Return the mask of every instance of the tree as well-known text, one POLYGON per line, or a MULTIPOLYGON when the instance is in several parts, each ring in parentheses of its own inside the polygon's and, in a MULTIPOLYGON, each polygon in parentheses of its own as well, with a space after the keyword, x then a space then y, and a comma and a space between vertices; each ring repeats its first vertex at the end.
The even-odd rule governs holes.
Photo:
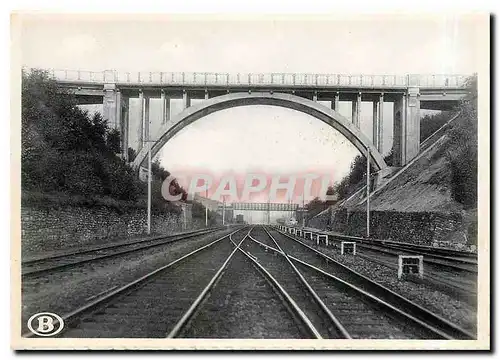
MULTIPOLYGON (((334 186, 334 190, 338 197, 339 200, 347 198, 351 194, 358 189, 366 184, 366 157, 361 155, 357 155, 351 164, 350 171, 339 183, 334 186)), ((372 168, 369 169, 373 172, 372 168)))
POLYGON ((21 174, 23 190, 35 190, 41 192, 63 192, 88 196, 96 195, 107 196, 120 200, 137 200, 143 186, 136 178, 131 168, 115 154, 120 152, 120 135, 118 131, 109 129, 106 122, 98 112, 92 116, 77 106, 77 100, 74 95, 61 90, 45 71, 34 70, 22 73, 22 150, 21 154, 22 168, 21 174))
POLYGON ((431 115, 427 114, 422 118, 420 120, 420 141, 421 143, 427 139, 431 135, 447 122, 450 120, 452 113, 447 111, 443 111, 436 114, 431 115))
POLYGON ((119 130, 115 129, 113 129, 108 132, 106 140, 107 145, 115 154, 121 153, 120 140, 120 134, 119 130))
POLYGON ((137 156, 137 152, 132 148, 129 147, 127 150, 128 154, 128 160, 129 162, 133 162, 136 156, 137 156))

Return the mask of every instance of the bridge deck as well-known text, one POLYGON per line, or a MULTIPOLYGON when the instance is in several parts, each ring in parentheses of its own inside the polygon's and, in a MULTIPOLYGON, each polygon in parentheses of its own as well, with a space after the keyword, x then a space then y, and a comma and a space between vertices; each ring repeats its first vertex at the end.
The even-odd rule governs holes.
POLYGON ((114 83, 118 85, 141 86, 147 85, 155 86, 226 87, 247 87, 252 86, 290 88, 336 88, 341 87, 364 88, 385 88, 389 89, 414 87, 441 89, 454 89, 463 88, 468 76, 464 75, 431 74, 427 75, 418 74, 404 75, 369 75, 327 74, 283 73, 242 73, 232 74, 228 73, 188 72, 179 73, 171 72, 124 72, 108 71, 96 72, 76 70, 49 70, 49 72, 58 82, 67 83, 95 84, 114 83))

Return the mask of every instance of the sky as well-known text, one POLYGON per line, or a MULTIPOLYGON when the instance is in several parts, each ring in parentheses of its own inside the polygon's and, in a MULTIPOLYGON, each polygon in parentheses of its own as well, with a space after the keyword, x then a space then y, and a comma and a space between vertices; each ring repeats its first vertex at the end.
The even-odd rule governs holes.
MULTIPOLYGON (((121 71, 213 72, 286 72, 368 74, 446 73, 473 74, 477 69, 479 52, 474 51, 479 37, 474 16, 441 14, 432 16, 386 15, 342 16, 311 19, 289 18, 280 20, 249 18, 209 20, 202 18, 155 16, 92 17, 81 15, 40 15, 26 15, 22 20, 21 44, 22 64, 29 67, 99 71, 110 69, 121 71)), ((349 170, 350 164, 358 152, 344 137, 315 118, 288 109, 266 106, 252 106, 224 110, 205 117, 185 128, 166 144, 158 156, 163 166, 174 174, 186 168, 208 168, 216 172, 243 172, 257 168, 270 173, 328 170, 338 182, 349 170)), ((392 102, 384 105, 384 154, 392 148, 392 102)), ((372 139, 371 118, 372 114, 371 103, 363 103, 361 111, 361 129, 368 138, 372 139)), ((154 124, 160 120, 160 104, 152 101, 150 116, 154 124)), ((136 103, 131 100, 131 128, 138 120, 136 103)), ((350 102, 340 105, 340 114, 351 118, 350 102)), ((172 115, 182 110, 180 99, 172 102, 172 115)), ((131 145, 135 140, 135 132, 131 131, 131 145)))

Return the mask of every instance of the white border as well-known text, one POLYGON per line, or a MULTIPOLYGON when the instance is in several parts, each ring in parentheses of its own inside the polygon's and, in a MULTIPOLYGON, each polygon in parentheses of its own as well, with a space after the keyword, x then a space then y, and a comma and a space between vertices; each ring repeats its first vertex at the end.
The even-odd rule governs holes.
MULTIPOLYGON (((473 10, 482 12, 495 11, 498 5, 498 1, 466 1, 456 0, 452 2, 437 2, 433 0, 416 1, 411 3, 399 1, 374 2, 369 0, 363 1, 347 1, 343 3, 313 0, 302 2, 263 0, 256 0, 251 2, 221 1, 193 1, 187 0, 166 5, 149 0, 133 1, 100 1, 92 0, 83 2, 69 1, 32 1, 1 2, 2 9, 7 8, 2 14, 5 20, 3 24, 1 40, 5 42, 4 50, 10 46, 8 15, 11 11, 17 9, 33 10, 40 9, 47 11, 55 10, 59 12, 116 12, 135 13, 140 12, 147 13, 156 12, 191 13, 220 13, 245 12, 274 14, 279 13, 297 14, 347 11, 352 12, 380 12, 402 10, 407 13, 415 11, 431 12, 456 11, 460 12, 473 10)), ((2 208, 1 225, 4 234, 8 233, 10 215, 8 178, 3 177, 2 208)), ((3 138, 0 141, 3 150, 1 154, 6 157, 4 163, 10 164, 10 156, 9 132, 3 130, 0 134, 3 138)), ((4 81, 2 88, 4 104, 1 108, 6 113, 4 119, 10 119, 9 110, 10 101, 9 92, 9 83, 4 81)), ((4 260, 3 284, 9 283, 8 259, 4 260)), ((5 73, 9 73, 9 63, 8 52, 4 51, 3 64, 6 69, 5 73)), ((4 254, 10 253, 7 248, 8 241, 3 241, 2 245, 6 247, 4 254)), ((10 314, 9 304, 3 308, 4 313, 10 314)), ((5 354, 7 359, 11 357, 14 353, 10 352, 5 354)), ((494 152, 498 152, 497 144, 494 152)), ((499 135, 498 125, 496 135, 499 135)), ((446 356, 455 356, 453 353, 446 356)), ((8 331, 4 325, 4 331, 8 331)))

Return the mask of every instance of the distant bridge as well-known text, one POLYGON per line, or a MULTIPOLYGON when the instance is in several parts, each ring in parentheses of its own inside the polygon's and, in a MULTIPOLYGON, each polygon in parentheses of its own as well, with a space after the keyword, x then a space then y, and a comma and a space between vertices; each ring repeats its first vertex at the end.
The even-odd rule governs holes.
POLYGON ((81 104, 102 103, 104 117, 112 127, 120 130, 122 137, 122 155, 128 161, 130 122, 129 99, 138 97, 140 107, 137 115, 139 119, 137 128, 138 152, 133 164, 137 168, 143 164, 147 156, 146 140, 151 139, 154 143, 152 150, 153 157, 165 143, 186 126, 211 113, 234 107, 258 104, 279 106, 296 110, 317 118, 340 132, 364 154, 370 149, 370 160, 376 171, 386 167, 382 154, 384 134, 384 102, 394 102, 393 147, 393 161, 395 166, 404 166, 420 152, 420 109, 450 110, 469 93, 465 86, 468 75, 379 75, 258 73, 223 73, 121 72, 109 70, 100 72, 76 70, 49 70, 60 86, 76 94, 81 104), (360 131, 360 110, 362 102, 371 102, 373 106, 372 127, 373 131, 372 142, 360 131), (150 99, 161 99, 162 109, 161 123, 153 125, 150 120, 150 99), (352 105, 352 121, 339 114, 339 101, 350 101, 352 105), (170 99, 183 99, 183 112, 171 115, 170 99), (191 99, 205 99, 202 103, 191 106, 191 99), (328 101, 330 106, 321 105, 317 101, 328 101))
MULTIPOLYGON (((296 211, 300 208, 298 204, 278 203, 232 203, 225 205, 225 209, 229 211, 231 210, 235 211, 238 210, 261 211, 296 211)), ((224 204, 219 204, 218 208, 221 210, 224 208, 224 204)))

